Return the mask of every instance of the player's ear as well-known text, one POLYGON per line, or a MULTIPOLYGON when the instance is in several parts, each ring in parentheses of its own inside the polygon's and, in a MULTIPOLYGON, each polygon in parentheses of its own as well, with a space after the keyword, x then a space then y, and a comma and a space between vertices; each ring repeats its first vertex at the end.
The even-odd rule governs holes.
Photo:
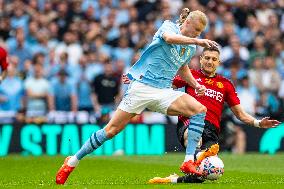
POLYGON ((221 62, 219 58, 218 61, 218 66, 221 65, 221 62))

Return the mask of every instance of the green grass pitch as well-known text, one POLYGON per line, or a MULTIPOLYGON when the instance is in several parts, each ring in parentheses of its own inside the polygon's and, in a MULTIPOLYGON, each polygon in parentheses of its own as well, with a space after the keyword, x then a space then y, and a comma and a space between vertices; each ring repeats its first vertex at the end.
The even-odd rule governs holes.
POLYGON ((284 188, 284 154, 271 155, 252 154, 242 155, 220 154, 221 159, 225 162, 225 174, 217 181, 213 182, 207 181, 202 184, 175 184, 153 185, 147 184, 148 179, 157 176, 167 176, 171 173, 179 173, 179 166, 183 159, 184 155, 179 153, 175 153, 162 156, 126 156, 90 157, 85 158, 71 175, 65 186, 57 186, 55 183, 55 176, 56 172, 63 162, 64 157, 60 156, 49 157, 45 156, 37 157, 12 155, 0 158, 0 188, 93 188, 184 188, 201 189, 206 188, 211 189, 224 188, 249 189, 253 188, 258 189, 262 188, 269 189, 284 188))

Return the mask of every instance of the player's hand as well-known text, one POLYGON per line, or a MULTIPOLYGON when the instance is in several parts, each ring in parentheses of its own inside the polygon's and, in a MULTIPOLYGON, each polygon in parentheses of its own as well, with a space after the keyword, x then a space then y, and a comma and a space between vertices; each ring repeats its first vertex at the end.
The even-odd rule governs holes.
POLYGON ((196 92, 198 96, 203 96, 205 94, 206 88, 204 85, 200 85, 196 86, 196 92))
POLYGON ((279 125, 280 123, 282 123, 277 120, 270 120, 269 117, 263 117, 265 118, 261 119, 260 124, 260 128, 273 128, 279 125))
POLYGON ((197 39, 197 45, 204 47, 209 47, 207 48, 212 47, 218 47, 218 43, 214 41, 206 39, 197 39))
POLYGON ((131 81, 126 74, 123 74, 122 77, 122 82, 125 84, 130 84, 131 81))

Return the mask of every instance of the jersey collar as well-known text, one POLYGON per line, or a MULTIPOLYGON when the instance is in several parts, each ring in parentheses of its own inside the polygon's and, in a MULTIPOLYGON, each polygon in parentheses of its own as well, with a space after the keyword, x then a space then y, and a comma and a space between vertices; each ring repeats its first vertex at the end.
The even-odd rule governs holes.
POLYGON ((217 73, 216 73, 212 76, 207 76, 200 68, 199 72, 205 76, 211 78, 213 78, 217 76, 217 73))

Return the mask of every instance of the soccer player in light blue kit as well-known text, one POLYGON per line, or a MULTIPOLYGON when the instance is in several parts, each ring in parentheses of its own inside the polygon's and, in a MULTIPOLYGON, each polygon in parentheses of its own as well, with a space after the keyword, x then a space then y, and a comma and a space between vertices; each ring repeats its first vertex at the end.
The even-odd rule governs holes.
POLYGON ((177 73, 189 84, 194 88, 198 94, 203 95, 206 89, 195 80, 190 71, 187 64, 189 63, 196 50, 196 44, 204 47, 217 46, 216 42, 210 40, 197 38, 205 28, 207 21, 206 15, 200 11, 196 11, 190 12, 187 8, 183 10, 179 20, 179 25, 169 21, 165 21, 154 36, 152 42, 129 72, 127 77, 133 77, 128 89, 112 118, 104 128, 93 133, 90 137, 76 154, 66 158, 64 163, 57 173, 56 180, 56 184, 64 184, 70 174, 78 164, 83 157, 100 147, 103 143, 116 135, 125 128, 126 124, 136 115, 140 113, 147 108, 150 110, 173 116, 183 115, 191 119, 188 131, 188 144, 184 161, 180 169, 185 173, 202 174, 197 170, 197 166, 194 161, 194 154, 198 143, 203 132, 204 120, 207 109, 195 99, 186 93, 179 91, 174 91, 171 87, 173 78, 177 73))

